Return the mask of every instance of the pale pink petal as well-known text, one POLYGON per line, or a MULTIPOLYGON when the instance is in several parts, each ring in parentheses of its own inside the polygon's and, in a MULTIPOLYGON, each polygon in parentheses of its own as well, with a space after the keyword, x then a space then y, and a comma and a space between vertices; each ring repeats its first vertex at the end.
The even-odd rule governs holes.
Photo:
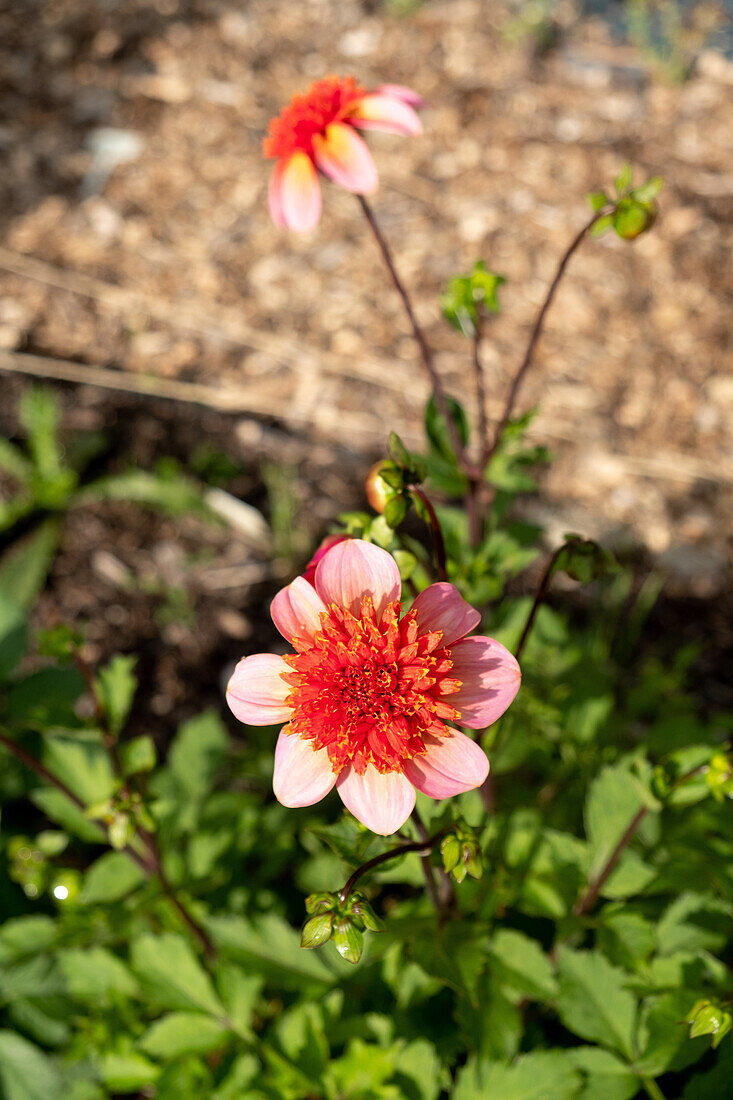
POLYGON ((379 94, 391 97, 396 98, 413 107, 418 108, 425 105, 425 100, 417 93, 408 87, 397 84, 382 84, 376 89, 379 94))
POLYGON ((443 634, 443 645, 450 646, 478 626, 482 616, 464 600, 454 585, 447 582, 439 582, 431 585, 417 596, 412 606, 416 613, 421 634, 440 629, 443 634))
POLYGON ((309 562, 304 571, 303 576, 305 580, 314 585, 315 574, 317 566, 323 557, 331 547, 351 536, 334 534, 327 536, 323 539, 316 552, 309 562))
POLYGON ((333 604, 345 608, 358 616, 363 596, 370 595, 379 617, 387 604, 401 597, 401 581, 397 564, 389 553, 376 545, 357 539, 350 539, 339 543, 328 550, 317 567, 315 578, 316 591, 325 604, 333 604))
POLYGON ((278 592, 270 606, 271 617, 277 629, 293 645, 297 637, 312 640, 320 628, 320 613, 326 611, 326 607, 312 585, 302 577, 297 577, 294 581, 278 592))
POLYGON ((358 194, 373 194, 379 185, 377 171, 370 151, 351 125, 336 122, 329 125, 323 135, 315 134, 313 140, 313 147, 317 166, 322 172, 337 183, 358 194))
POLYGON ((413 108, 403 100, 382 94, 367 94, 359 101, 348 119, 358 128, 368 130, 378 130, 408 136, 416 136, 422 133, 422 125, 419 118, 413 108))
POLYGON ((281 655, 262 653, 246 657, 239 661, 228 683, 226 695, 228 705, 234 714, 241 722, 252 725, 269 725, 288 720, 291 715, 291 708, 284 703, 291 690, 289 686, 282 678, 282 674, 290 671, 281 655))
POLYGON ((279 177, 278 193, 275 208, 287 226, 297 232, 307 232, 313 229, 318 222, 321 210, 321 193, 317 173, 313 163, 306 153, 297 150, 286 161, 279 177))
POLYGON ((363 824, 375 833, 386 836, 395 832, 403 825, 414 808, 416 797, 414 787, 401 772, 380 773, 372 765, 368 765, 364 775, 358 775, 350 765, 339 776, 337 786, 338 792, 347 809, 363 824))
POLYGON ((284 731, 279 735, 275 751, 273 785, 275 796, 282 805, 293 808, 311 805, 325 797, 335 784, 336 777, 325 749, 314 750, 311 742, 284 731))
POLYGON ((450 696, 450 703, 461 711, 460 723, 476 729, 484 728, 498 719, 513 701, 519 689, 521 678, 521 670, 514 656, 500 643, 488 637, 476 636, 461 640, 452 647, 451 652, 454 667, 451 673, 461 680, 463 685, 458 692, 450 696))
POLYGON ((283 171, 287 162, 281 158, 276 163, 270 178, 268 193, 268 200, 270 212, 274 223, 280 228, 285 227, 286 223, 282 205, 282 177, 283 171))
POLYGON ((453 731, 446 737, 424 737, 427 752, 404 763, 404 774, 417 789, 432 798, 439 799, 453 796, 478 787, 483 783, 489 773, 489 762, 484 752, 477 743, 458 731, 453 731))

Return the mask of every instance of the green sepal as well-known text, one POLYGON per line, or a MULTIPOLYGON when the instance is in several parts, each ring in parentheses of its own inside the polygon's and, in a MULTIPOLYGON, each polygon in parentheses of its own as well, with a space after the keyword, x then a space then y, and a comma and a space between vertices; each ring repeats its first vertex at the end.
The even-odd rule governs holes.
POLYGON ((385 924, 376 914, 371 905, 363 895, 359 893, 355 893, 352 898, 349 908, 350 913, 361 920, 367 930, 374 932, 381 932, 385 930, 385 924))
POLYGON ((325 912, 311 917, 303 926, 301 937, 301 947, 307 949, 319 947, 328 941, 331 937, 334 920, 334 914, 330 912, 325 912))
POLYGON ((315 914, 332 911, 337 907, 337 898, 334 893, 326 892, 320 892, 308 896, 305 900, 305 906, 307 914, 315 914))
POLYGON ((384 513, 384 517, 389 526, 393 529, 397 528, 404 519, 409 509, 410 503, 410 497, 405 494, 398 494, 389 499, 385 506, 384 513))
POLYGON ((340 917, 333 926, 332 939, 340 955, 348 962, 355 964, 360 960, 363 948, 363 934, 352 921, 345 917, 340 917))

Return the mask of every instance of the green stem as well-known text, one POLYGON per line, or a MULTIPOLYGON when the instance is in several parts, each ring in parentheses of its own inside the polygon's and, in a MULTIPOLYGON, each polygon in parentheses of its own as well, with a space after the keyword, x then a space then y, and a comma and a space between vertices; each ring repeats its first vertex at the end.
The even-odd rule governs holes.
POLYGON ((383 863, 398 856, 414 852, 419 853, 429 853, 432 849, 449 831, 449 826, 430 837, 416 842, 410 842, 394 848, 371 859, 356 869, 339 892, 339 900, 343 905, 358 881, 362 876, 383 863))
POLYGON ((641 1077, 641 1082, 648 1096, 653 1100, 665 1100, 665 1096, 656 1082, 653 1078, 641 1077))

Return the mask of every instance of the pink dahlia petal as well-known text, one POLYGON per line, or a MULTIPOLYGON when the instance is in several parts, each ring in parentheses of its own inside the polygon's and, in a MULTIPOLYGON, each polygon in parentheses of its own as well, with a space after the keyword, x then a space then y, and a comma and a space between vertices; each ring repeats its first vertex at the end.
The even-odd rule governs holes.
POLYGON ((345 540, 350 536, 344 535, 330 535, 323 539, 316 552, 306 567, 303 574, 303 578, 314 586, 315 574, 317 566, 323 557, 331 547, 345 540))
POLYGON ((280 215, 283 223, 296 232, 308 232, 316 226, 320 217, 321 207, 321 194, 317 173, 313 163, 308 155, 301 151, 295 151, 285 162, 279 176, 279 183, 275 184, 277 198, 269 204, 271 211, 280 215))
POLYGON ((388 603, 399 599, 401 592, 401 581, 399 571, 395 561, 387 551, 363 540, 349 539, 337 544, 327 551, 317 568, 315 578, 315 588, 324 603, 343 607, 358 615, 364 595, 370 595, 379 617, 388 603))
POLYGON ((311 805, 321 800, 333 787, 337 778, 333 771, 325 748, 314 751, 312 743, 297 736, 283 731, 279 736, 275 751, 273 789, 276 797, 282 805, 293 808, 311 805))
POLYGON ((302 577, 297 577, 294 581, 278 592, 270 606, 271 617, 277 629, 291 644, 295 644, 295 639, 300 638, 312 640, 320 628, 320 613, 326 611, 326 607, 312 585, 302 577))
POLYGON ((425 106, 425 100, 417 93, 408 87, 396 84, 382 84, 377 89, 377 93, 397 99, 413 107, 418 108, 425 106))
POLYGON ((419 118, 413 108, 403 100, 379 93, 364 96, 357 104, 349 119, 358 128, 368 130, 378 130, 408 136, 416 136, 422 133, 422 125, 419 118))
POLYGON ((246 657, 239 661, 228 683, 226 696, 228 705, 234 714, 241 722, 252 725, 269 725, 288 720, 292 710, 284 703, 291 690, 281 675, 290 671, 283 658, 277 655, 263 653, 246 657))
POLYGON ((412 606, 416 612, 421 634, 440 629, 443 634, 443 645, 450 646, 478 626, 482 616, 462 598, 455 586, 447 582, 439 582, 431 585, 417 596, 412 606))
POLYGON ((359 776, 350 765, 338 777, 337 790, 344 804, 359 821, 374 832, 381 835, 390 835, 402 826, 414 808, 416 798, 414 786, 401 772, 380 773, 372 765, 368 765, 364 774, 359 776))
POLYGON ((280 228, 286 227, 286 222, 282 204, 282 175, 287 161, 283 160, 278 160, 271 175, 270 180, 268 194, 269 209, 274 223, 280 228))
POLYGON ((404 774, 417 789, 432 798, 439 799, 453 796, 478 787, 483 783, 489 773, 489 760, 477 743, 458 731, 452 731, 447 737, 424 737, 427 750, 424 755, 415 756, 404 764, 404 774))
POLYGON ((450 697, 450 703, 461 711, 460 723, 478 729, 486 727, 498 719, 513 701, 519 689, 521 678, 521 670, 514 656, 500 643, 488 637, 477 636, 460 640, 452 647, 451 654, 453 665, 452 674, 462 681, 462 688, 450 697))
POLYGON ((320 170, 337 183, 358 194, 372 194, 377 190, 378 184, 377 170, 370 152, 366 145, 351 126, 344 123, 337 122, 328 125, 323 135, 317 134, 312 138, 316 164, 320 170))

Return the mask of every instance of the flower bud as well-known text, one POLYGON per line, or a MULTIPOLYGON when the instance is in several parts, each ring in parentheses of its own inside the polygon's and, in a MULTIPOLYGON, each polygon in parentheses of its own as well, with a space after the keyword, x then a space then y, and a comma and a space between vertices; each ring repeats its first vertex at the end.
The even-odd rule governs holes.
POLYGON ((388 502, 394 496, 394 490, 381 476, 382 471, 388 467, 387 463, 383 460, 374 464, 368 472, 365 483, 366 496, 371 507, 379 514, 383 514, 388 502))
POLYGON ((327 942, 331 937, 334 920, 334 913, 326 912, 314 916, 305 922, 301 936, 301 947, 308 949, 315 948, 327 942))
POLYGON ((347 961, 356 964, 360 960, 363 948, 363 934, 348 917, 341 917, 335 924, 332 934, 333 941, 340 955, 347 961))

